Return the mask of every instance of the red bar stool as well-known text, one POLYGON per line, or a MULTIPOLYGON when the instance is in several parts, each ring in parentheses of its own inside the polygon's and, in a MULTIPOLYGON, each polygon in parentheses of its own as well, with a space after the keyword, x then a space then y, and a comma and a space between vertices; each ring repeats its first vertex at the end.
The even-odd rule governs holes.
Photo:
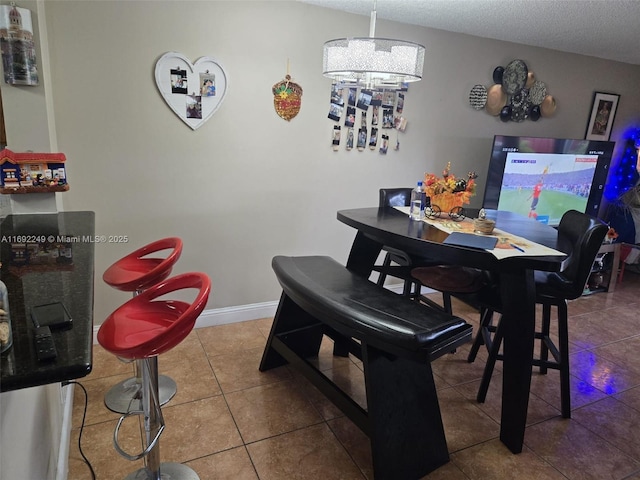
MULTIPOLYGON (((121 291, 132 292, 134 297, 148 288, 168 278, 174 265, 181 255, 183 244, 180 238, 174 237, 169 237, 151 243, 138 249, 114 263, 103 273, 103 280, 112 287, 121 291), (170 251, 166 257, 153 255, 164 251, 170 251)), ((139 367, 139 363, 135 362, 135 376, 120 382, 112 387, 106 394, 104 400, 105 406, 116 413, 126 413, 131 409, 140 410, 140 395, 142 374, 139 367)), ((159 378, 159 397, 161 405, 166 404, 177 392, 177 385, 170 377, 162 375, 159 378)))
POLYGON ((142 409, 138 411, 130 411, 121 416, 114 432, 113 445, 121 455, 130 460, 134 461, 145 458, 145 466, 128 475, 125 480, 145 479, 150 480, 170 479, 175 480, 199 480, 198 475, 191 468, 179 463, 160 463, 159 438, 165 427, 159 400, 157 356, 169 350, 180 343, 192 330, 196 320, 206 305, 211 288, 210 279, 204 273, 186 273, 171 278, 149 288, 124 304, 112 313, 100 327, 97 338, 101 346, 118 357, 138 361, 142 372, 142 409), (118 443, 118 433, 123 422, 131 415, 143 415, 145 431, 144 448, 141 453, 132 455, 124 451, 118 443), (196 289, 197 293, 191 304, 181 300, 161 299, 157 298, 179 290, 196 289))

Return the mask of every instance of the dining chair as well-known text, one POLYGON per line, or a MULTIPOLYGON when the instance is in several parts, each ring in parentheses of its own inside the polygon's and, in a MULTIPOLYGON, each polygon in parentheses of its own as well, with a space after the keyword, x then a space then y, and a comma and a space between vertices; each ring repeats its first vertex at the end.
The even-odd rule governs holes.
MULTIPOLYGON (((388 275, 403 280, 403 296, 420 296, 419 284, 411 275, 411 269, 417 264, 423 264, 424 260, 418 260, 402 250, 387 246, 383 246, 385 256, 381 265, 374 265, 373 270, 379 273, 377 284, 383 287, 388 275)), ((379 207, 410 206, 412 188, 381 188, 379 191, 379 207)))
POLYGON ((455 265, 433 265, 413 268, 410 275, 419 283, 418 292, 423 286, 442 293, 442 305, 423 295, 419 296, 419 300, 452 315, 452 295, 475 308, 481 309, 475 295, 482 290, 493 281, 489 272, 474 268, 455 265))
MULTIPOLYGON (((569 252, 560 272, 534 271, 536 295, 536 303, 542 305, 542 317, 541 330, 535 332, 535 338, 540 341, 539 358, 532 358, 532 365, 539 367, 541 374, 546 374, 549 368, 560 370, 561 410, 563 418, 571 418, 571 412, 568 339, 568 301, 579 298, 582 294, 596 256, 608 230, 608 226, 598 219, 571 209, 564 214, 558 227, 558 249, 564 252, 569 252), (556 306, 558 321, 558 345, 554 344, 550 336, 551 308, 556 306)), ((468 362, 473 362, 480 347, 484 344, 489 352, 477 398, 477 402, 484 403, 496 361, 503 358, 500 351, 503 335, 503 328, 500 320, 496 326, 492 324, 493 312, 501 309, 494 300, 493 305, 485 305, 486 310, 481 320, 480 328, 468 357, 468 362)))
MULTIPOLYGON (((386 253, 382 266, 374 266, 374 271, 379 271, 378 285, 383 286, 388 275, 400 278, 404 281, 403 294, 446 312, 452 315, 451 296, 453 294, 465 301, 464 295, 478 292, 489 279, 487 272, 467 267, 446 265, 439 265, 437 261, 412 256, 403 251, 387 246, 383 246, 386 253), (443 297, 442 306, 420 293, 423 286, 442 292, 443 297)), ((379 192, 379 206, 409 206, 412 188, 381 188, 379 192)), ((468 304, 473 300, 466 300, 468 304)))

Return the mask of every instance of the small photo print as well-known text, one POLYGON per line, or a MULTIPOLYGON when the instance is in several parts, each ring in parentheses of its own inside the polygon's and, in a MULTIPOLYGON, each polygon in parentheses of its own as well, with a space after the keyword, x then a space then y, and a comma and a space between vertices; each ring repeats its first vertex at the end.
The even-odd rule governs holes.
POLYGON ((347 107, 347 114, 345 120, 345 126, 349 127, 353 127, 355 123, 356 110, 355 107, 347 107))
POLYGON ((367 112, 365 111, 364 110, 361 114, 361 127, 366 128, 367 126, 367 112))
POLYGON ((379 117, 379 108, 378 106, 374 106, 373 108, 372 106, 372 123, 371 121, 372 126, 376 126, 378 125, 379 117))
POLYGON ((385 107, 389 107, 393 108, 395 104, 396 94, 396 92, 392 90, 384 90, 383 97, 382 105, 385 107))
POLYGON ((377 142, 378 130, 377 128, 372 128, 371 135, 369 142, 369 146, 371 150, 374 150, 376 146, 377 142))
POLYGON ((349 88, 348 99, 348 105, 355 106, 356 104, 356 97, 357 89, 355 88, 349 88))
POLYGON ((333 132, 332 145, 336 146, 339 145, 340 141, 341 133, 341 128, 339 125, 335 125, 334 128, 333 132))
POLYGON ((407 122, 406 118, 399 116, 398 116, 394 118, 394 122, 395 128, 399 131, 404 132, 406 128, 407 124, 407 122))
POLYGON ((390 108, 388 109, 384 109, 383 112, 383 117, 382 128, 394 128, 394 119, 393 110, 394 109, 390 108))
POLYGON ((381 90, 374 90, 372 94, 372 99, 370 105, 373 106, 380 106, 382 105, 383 95, 383 91, 381 90))
POLYGON ((379 151, 382 154, 387 154, 388 148, 389 137, 386 135, 382 135, 382 143, 380 148, 379 151))
POLYGON ((343 87, 336 83, 333 83, 331 89, 331 103, 334 104, 338 105, 342 105, 344 104, 343 93, 343 87))
POLYGON ((331 103, 328 118, 333 120, 335 121, 339 121, 342 115, 344 108, 344 106, 339 104, 331 103))
POLYGON ((187 74, 186 70, 175 69, 171 69, 170 74, 172 93, 177 94, 186 94, 188 89, 187 80, 187 74))
POLYGON ((405 97, 403 93, 398 93, 398 99, 396 107, 396 111, 398 114, 402 114, 403 110, 404 102, 405 97))
POLYGON ((354 140, 354 135, 353 128, 349 128, 348 131, 347 137, 346 148, 347 150, 351 150, 353 148, 354 140))
POLYGON ((186 98, 186 118, 190 118, 201 119, 202 117, 202 109, 201 96, 187 95, 186 98))
POLYGON ((206 97, 211 97, 216 95, 215 79, 215 75, 207 73, 200 73, 201 96, 206 97))
POLYGON ((358 134, 357 147, 358 149, 362 150, 364 149, 366 145, 367 135, 367 129, 363 127, 362 126, 359 130, 358 134))
POLYGON ((361 90, 360 94, 358 98, 357 106, 358 108, 363 110, 367 110, 371 102, 372 98, 372 92, 369 90, 361 90))

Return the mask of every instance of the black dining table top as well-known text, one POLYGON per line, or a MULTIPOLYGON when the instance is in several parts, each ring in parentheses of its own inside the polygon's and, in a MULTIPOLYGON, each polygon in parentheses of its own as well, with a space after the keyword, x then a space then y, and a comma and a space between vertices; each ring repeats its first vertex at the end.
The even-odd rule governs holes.
MULTIPOLYGON (((430 255, 443 263, 459 264, 484 269, 498 271, 511 268, 526 268, 549 271, 559 271, 564 256, 535 256, 524 255, 498 259, 488 251, 442 243, 450 235, 427 222, 411 220, 408 215, 392 207, 369 207, 337 211, 337 217, 339 221, 356 229, 360 232, 386 245, 391 245, 413 255, 424 256, 427 246, 430 255)), ((486 210, 487 217, 496 221, 496 228, 547 247, 563 251, 556 229, 515 213, 506 211, 486 210)), ((477 216, 478 210, 465 209, 469 218, 477 216)))

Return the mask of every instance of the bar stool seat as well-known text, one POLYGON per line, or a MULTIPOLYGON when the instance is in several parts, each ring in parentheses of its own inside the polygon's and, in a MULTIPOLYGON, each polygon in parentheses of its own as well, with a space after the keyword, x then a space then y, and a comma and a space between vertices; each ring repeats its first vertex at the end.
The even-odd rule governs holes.
POLYGON ((103 274, 103 280, 112 287, 119 290, 129 292, 139 292, 168 278, 174 265, 180 257, 183 245, 182 240, 176 237, 169 237, 151 243, 138 249, 112 264, 103 274), (166 250, 171 250, 165 258, 148 256, 166 250))
POLYGON ((198 476, 194 471, 185 465, 177 463, 160 463, 159 438, 164 429, 164 422, 158 396, 158 379, 157 356, 168 351, 183 341, 192 330, 198 317, 206 305, 211 287, 210 279, 204 273, 186 273, 168 279, 147 289, 124 304, 113 312, 100 327, 97 337, 98 341, 103 348, 116 356, 141 362, 142 380, 141 411, 128 411, 120 418, 114 433, 114 446, 121 455, 130 460, 145 459, 145 467, 128 475, 125 480, 132 480, 141 478, 157 480, 164 478, 175 480, 198 480, 198 476), (144 415, 144 427, 146 437, 143 451, 139 454, 132 455, 124 451, 118 443, 118 433, 121 425, 130 415, 144 415), (195 299, 190 303, 181 300, 157 299, 170 293, 189 289, 197 289, 195 299))
POLYGON ((441 292, 443 297, 443 305, 441 306, 424 296, 418 299, 434 307, 439 308, 452 315, 451 295, 475 294, 484 288, 489 282, 488 273, 474 268, 466 267, 455 265, 435 265, 432 266, 412 268, 411 273, 412 277, 422 286, 441 292))
MULTIPOLYGON (((182 251, 183 243, 181 239, 176 237, 168 237, 148 244, 134 251, 112 264, 103 274, 103 280, 112 287, 120 291, 132 292, 134 296, 169 277, 175 264, 180 257, 182 251), (166 256, 160 256, 159 252, 169 251, 166 256)), ((136 375, 126 379, 113 386, 105 395, 104 402, 107 408, 117 413, 125 413, 131 409, 140 410, 139 400, 141 384, 141 374, 136 363, 136 375)), ((166 404, 177 393, 177 385, 169 376, 159 375, 159 392, 161 405, 166 404)))

